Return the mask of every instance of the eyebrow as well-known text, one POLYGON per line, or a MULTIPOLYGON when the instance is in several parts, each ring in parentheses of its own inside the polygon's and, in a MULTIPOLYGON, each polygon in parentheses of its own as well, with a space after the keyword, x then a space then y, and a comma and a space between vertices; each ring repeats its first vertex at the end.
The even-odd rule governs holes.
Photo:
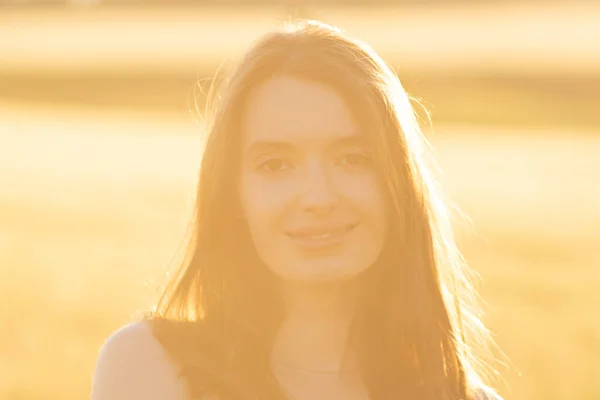
MULTIPOLYGON (((251 153, 258 153, 262 151, 288 151, 293 150, 296 146, 291 142, 287 141, 264 139, 260 139, 254 141, 247 146, 247 151, 251 153)), ((350 146, 363 145, 365 144, 365 138, 361 135, 346 135, 333 139, 327 146, 328 149, 333 149, 350 146)))

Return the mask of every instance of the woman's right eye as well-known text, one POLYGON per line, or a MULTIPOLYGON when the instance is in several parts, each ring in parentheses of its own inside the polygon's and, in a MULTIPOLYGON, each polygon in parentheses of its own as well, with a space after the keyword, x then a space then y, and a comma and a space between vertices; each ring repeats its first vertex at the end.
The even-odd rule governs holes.
POLYGON ((279 172, 284 171, 292 167, 285 161, 285 160, 277 158, 273 158, 263 162, 259 165, 259 169, 261 169, 267 172, 279 172))

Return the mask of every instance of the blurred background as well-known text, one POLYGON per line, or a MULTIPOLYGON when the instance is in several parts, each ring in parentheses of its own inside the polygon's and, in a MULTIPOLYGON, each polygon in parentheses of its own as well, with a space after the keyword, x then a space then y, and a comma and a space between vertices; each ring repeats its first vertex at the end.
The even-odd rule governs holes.
POLYGON ((480 290, 485 302, 486 320, 508 359, 508 367, 499 366, 498 390, 507 400, 600 399, 600 74, 600 2, 568 1, 439 0, 435 1, 367 0, 276 1, 74 0, 70 1, 0 0, 0 293, 4 305, 0 310, 0 399, 87 399, 98 350, 109 333, 136 317, 136 311, 150 307, 184 238, 198 168, 201 133, 193 101, 203 108, 203 96, 218 65, 236 58, 259 35, 293 17, 317 19, 340 27, 375 48, 398 73, 406 89, 432 114, 433 126, 424 125, 444 172, 443 181, 451 197, 472 220, 459 223, 461 245, 467 261, 481 276, 480 290))

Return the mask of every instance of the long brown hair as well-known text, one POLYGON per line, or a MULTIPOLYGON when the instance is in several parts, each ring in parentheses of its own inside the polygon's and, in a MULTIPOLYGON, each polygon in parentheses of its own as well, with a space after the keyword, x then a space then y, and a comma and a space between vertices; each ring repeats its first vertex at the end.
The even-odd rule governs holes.
POLYGON ((215 393, 226 399, 285 399, 284 391, 270 371, 269 348, 283 315, 272 277, 252 246, 248 230, 241 217, 236 189, 240 157, 240 121, 246 98, 256 86, 272 76, 285 74, 328 85, 343 96, 372 143, 379 172, 386 185, 388 198, 392 211, 390 236, 381 257, 363 276, 365 290, 352 329, 352 340, 371 400, 401 399, 468 399, 482 382, 482 363, 473 355, 472 346, 490 337, 479 319, 469 272, 457 249, 450 224, 449 208, 434 178, 435 168, 428 143, 421 131, 410 98, 392 69, 367 45, 351 38, 335 28, 316 22, 300 22, 267 34, 256 42, 225 81, 211 92, 206 123, 206 135, 200 169, 193 225, 185 259, 171 279, 150 318, 157 338, 161 341, 187 381, 192 394, 215 393))

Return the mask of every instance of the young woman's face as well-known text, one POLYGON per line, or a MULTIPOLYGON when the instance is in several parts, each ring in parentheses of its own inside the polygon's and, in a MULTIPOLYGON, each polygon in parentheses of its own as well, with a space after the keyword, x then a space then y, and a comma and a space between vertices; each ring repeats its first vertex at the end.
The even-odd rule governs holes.
POLYGON ((286 76, 272 78, 261 84, 248 99, 242 124, 242 159, 239 190, 244 213, 254 245, 263 261, 279 278, 306 283, 323 283, 352 278, 371 266, 382 251, 386 237, 387 225, 383 187, 373 168, 364 138, 342 98, 327 86, 286 76))

